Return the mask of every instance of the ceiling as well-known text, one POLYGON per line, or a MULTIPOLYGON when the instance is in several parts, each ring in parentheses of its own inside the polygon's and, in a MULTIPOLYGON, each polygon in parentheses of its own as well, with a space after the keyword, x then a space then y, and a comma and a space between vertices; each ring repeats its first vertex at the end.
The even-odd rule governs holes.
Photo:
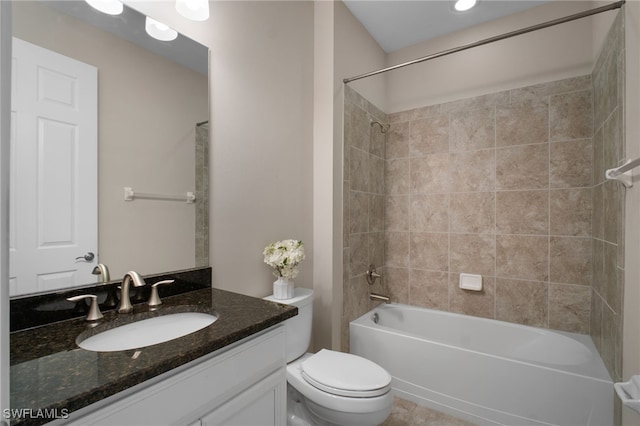
POLYGON ((477 6, 466 12, 458 12, 453 8, 454 0, 343 0, 348 9, 363 25, 384 51, 388 53, 434 38, 525 10, 545 3, 550 0, 478 0, 477 6))

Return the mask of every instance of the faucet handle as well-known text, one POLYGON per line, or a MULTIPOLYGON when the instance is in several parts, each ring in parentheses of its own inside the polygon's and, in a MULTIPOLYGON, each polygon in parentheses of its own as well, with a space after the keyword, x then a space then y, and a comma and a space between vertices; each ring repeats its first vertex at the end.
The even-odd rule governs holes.
POLYGON ((91 299, 91 303, 90 307, 89 312, 86 318, 86 321, 96 321, 104 317, 103 316, 98 306, 97 300, 97 296, 92 294, 85 294, 83 295, 74 296, 66 299, 71 302, 76 302, 85 299, 91 299))
POLYGON ((150 307, 156 307, 160 305, 162 303, 158 294, 158 292, 157 287, 160 285, 169 284, 174 282, 175 280, 171 279, 169 280, 163 280, 155 283, 151 285, 151 295, 149 299, 148 304, 150 307))

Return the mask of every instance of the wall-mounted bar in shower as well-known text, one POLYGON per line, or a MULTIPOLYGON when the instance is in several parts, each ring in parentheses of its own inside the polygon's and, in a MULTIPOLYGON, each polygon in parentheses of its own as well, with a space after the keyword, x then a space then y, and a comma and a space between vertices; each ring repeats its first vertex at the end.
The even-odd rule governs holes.
POLYGON ((352 77, 343 79, 344 84, 397 69, 445 56, 462 51, 520 35, 590 16, 622 7, 626 1, 623 0, 607 5, 571 15, 524 28, 464 45, 436 53, 410 61, 367 73, 352 77))
POLYGON ((617 180, 621 182, 627 189, 633 186, 633 176, 632 169, 640 166, 640 158, 637 158, 633 160, 628 160, 625 164, 619 167, 606 170, 605 177, 610 180, 617 180))

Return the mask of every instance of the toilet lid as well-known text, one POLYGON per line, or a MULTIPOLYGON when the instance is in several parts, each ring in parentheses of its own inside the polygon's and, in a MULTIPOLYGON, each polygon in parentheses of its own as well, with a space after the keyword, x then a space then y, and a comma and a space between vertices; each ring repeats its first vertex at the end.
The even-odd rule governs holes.
POLYGON ((315 387, 331 394, 350 397, 372 397, 382 395, 389 391, 390 387, 391 377, 387 371, 371 361, 356 355, 323 349, 301 363, 302 376, 309 383, 315 387))

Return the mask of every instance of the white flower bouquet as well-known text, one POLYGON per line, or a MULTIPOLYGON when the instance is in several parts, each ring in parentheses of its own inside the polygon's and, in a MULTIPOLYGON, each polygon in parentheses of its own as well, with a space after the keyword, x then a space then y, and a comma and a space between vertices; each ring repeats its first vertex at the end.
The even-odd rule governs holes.
POLYGON ((284 278, 290 280, 296 277, 298 273, 297 265, 305 259, 304 247, 302 241, 298 240, 288 239, 269 244, 263 251, 264 259, 264 263, 274 268, 274 276, 284 278))

